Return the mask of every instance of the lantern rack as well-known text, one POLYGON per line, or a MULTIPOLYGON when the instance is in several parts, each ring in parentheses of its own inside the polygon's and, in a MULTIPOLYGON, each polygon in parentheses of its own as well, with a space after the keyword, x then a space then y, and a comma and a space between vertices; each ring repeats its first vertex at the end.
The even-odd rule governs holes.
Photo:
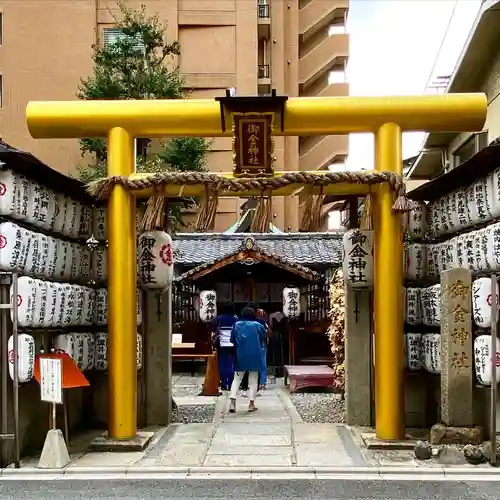
POLYGON ((13 296, 17 298, 18 276, 16 273, 4 272, 0 272, 0 366, 1 372, 0 395, 0 463, 2 467, 7 465, 8 459, 5 451, 6 449, 5 440, 14 440, 15 458, 14 462, 16 468, 20 468, 19 425, 19 410, 18 335, 19 331, 18 326, 18 305, 17 301, 10 301, 10 286, 12 286, 13 292, 13 296), (9 319, 6 313, 8 311, 12 311, 12 319, 11 328, 13 339, 13 369, 12 402, 14 422, 14 432, 8 432, 8 382, 9 374, 10 354, 8 350, 9 328, 9 319))

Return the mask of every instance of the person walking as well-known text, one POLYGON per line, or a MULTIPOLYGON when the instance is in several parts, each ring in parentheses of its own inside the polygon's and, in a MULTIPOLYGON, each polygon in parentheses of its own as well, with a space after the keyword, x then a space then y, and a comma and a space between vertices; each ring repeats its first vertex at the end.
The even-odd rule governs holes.
POLYGON ((253 412, 257 410, 255 406, 255 398, 257 393, 259 373, 264 368, 263 347, 266 339, 267 331, 265 327, 257 321, 255 310, 246 306, 242 311, 239 320, 234 324, 231 335, 230 341, 235 347, 235 373, 231 387, 229 412, 233 414, 236 410, 236 397, 244 374, 248 371, 249 399, 249 406, 248 411, 253 412))
POLYGON ((215 330, 214 343, 217 350, 220 381, 220 386, 222 391, 229 391, 234 377, 234 347, 230 340, 232 329, 238 318, 235 314, 234 305, 231 303, 225 303, 220 307, 220 312, 215 321, 215 330))

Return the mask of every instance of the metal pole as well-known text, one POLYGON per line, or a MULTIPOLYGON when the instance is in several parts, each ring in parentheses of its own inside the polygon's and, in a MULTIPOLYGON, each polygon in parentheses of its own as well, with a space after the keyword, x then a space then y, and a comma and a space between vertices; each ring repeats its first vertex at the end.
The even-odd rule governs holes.
POLYGON ((491 295, 492 299, 491 304, 491 374, 490 399, 490 436, 491 448, 490 461, 491 465, 496 465, 496 417, 497 381, 496 365, 497 353, 497 330, 498 316, 497 277, 494 273, 491 277, 491 295))
POLYGON ((20 454, 19 431, 19 378, 18 367, 19 363, 18 354, 19 341, 18 334, 18 276, 14 273, 12 276, 12 324, 13 340, 14 360, 13 367, 14 371, 13 384, 13 401, 14 423, 14 435, 15 457, 15 467, 20 468, 20 454))
MULTIPOLYGON (((4 312, 4 310, 0 310, 0 356, 1 378, 1 407, 0 416, 1 426, 0 433, 2 436, 0 439, 0 466, 5 466, 7 461, 5 454, 6 444, 5 446, 5 441, 8 430, 8 381, 8 367, 9 363, 8 348, 8 325, 7 316, 4 312)), ((7 287, 0 283, 0 304, 9 304, 9 292, 7 287)))

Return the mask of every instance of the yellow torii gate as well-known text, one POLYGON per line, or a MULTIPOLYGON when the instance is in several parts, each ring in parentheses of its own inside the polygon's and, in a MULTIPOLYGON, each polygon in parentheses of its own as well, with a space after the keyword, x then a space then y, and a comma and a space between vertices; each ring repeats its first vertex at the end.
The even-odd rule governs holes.
MULTIPOLYGON (((485 94, 448 94, 436 96, 290 98, 282 105, 282 126, 273 129, 273 135, 302 136, 374 132, 375 136, 375 170, 402 175, 402 131, 453 132, 482 130, 486 116, 487 102, 485 94)), ((67 138, 108 137, 108 176, 127 176, 129 180, 139 180, 145 177, 134 172, 134 137, 160 138, 178 136, 211 137, 232 136, 231 126, 226 129, 220 103, 213 100, 155 100, 30 102, 27 107, 27 124, 33 138, 67 138)), ((136 250, 135 197, 148 197, 153 190, 133 189, 118 183, 112 187, 108 202, 109 336, 109 437, 118 440, 129 440, 137 433, 136 395, 137 391, 136 356, 136 250)), ((376 434, 379 439, 396 440, 404 438, 404 409, 403 334, 404 322, 402 293, 403 273, 403 242, 400 216, 392 211, 394 192, 386 182, 380 182, 375 190, 374 218, 375 224, 374 289, 376 434)), ((322 194, 364 195, 369 191, 366 184, 331 184, 323 187, 322 194)), ((170 197, 200 195, 204 190, 204 185, 174 186, 163 187, 163 194, 170 197)), ((297 184, 274 190, 273 195, 290 195, 297 190, 297 184)), ((235 190, 220 194, 224 196, 240 196, 235 190)), ((233 174, 220 174, 228 179, 233 174)), ((275 173, 276 178, 287 173, 275 173)))

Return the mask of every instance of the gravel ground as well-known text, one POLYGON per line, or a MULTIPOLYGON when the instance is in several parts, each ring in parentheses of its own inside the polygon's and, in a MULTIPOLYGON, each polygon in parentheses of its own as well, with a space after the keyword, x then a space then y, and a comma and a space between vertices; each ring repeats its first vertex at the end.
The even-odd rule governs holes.
POLYGON ((199 395, 202 390, 202 386, 200 385, 180 386, 176 386, 174 385, 172 389, 173 398, 174 397, 196 396, 199 395))
POLYGON ((344 423, 344 402, 339 394, 331 393, 297 393, 289 395, 297 411, 305 423, 344 423))
POLYGON ((182 405, 173 413, 173 423, 181 423, 185 424, 192 423, 212 423, 215 415, 215 405, 209 405, 205 404, 203 405, 182 405))

